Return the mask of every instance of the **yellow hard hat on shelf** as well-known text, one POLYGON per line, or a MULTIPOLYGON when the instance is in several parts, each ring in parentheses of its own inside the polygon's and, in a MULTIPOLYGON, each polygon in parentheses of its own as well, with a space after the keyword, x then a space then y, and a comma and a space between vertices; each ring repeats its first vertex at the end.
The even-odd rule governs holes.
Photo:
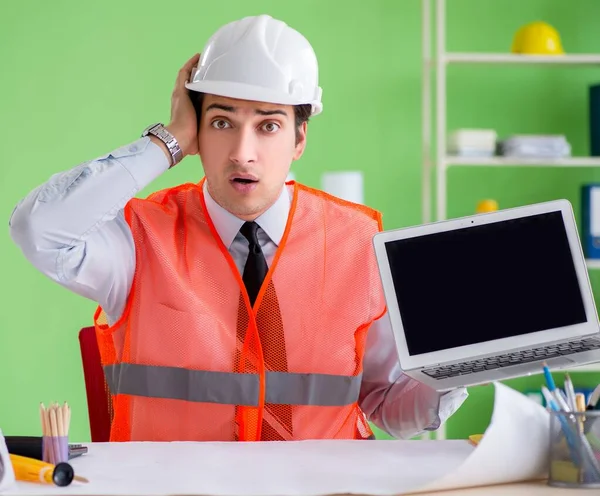
POLYGON ((499 209, 498 202, 492 199, 485 199, 480 201, 479 201, 476 207, 476 214, 496 211, 499 209))
POLYGON ((512 53, 520 54, 541 55, 559 55, 564 54, 559 34, 555 28, 547 23, 540 21, 536 21, 521 27, 517 32, 514 37, 511 49, 512 53))

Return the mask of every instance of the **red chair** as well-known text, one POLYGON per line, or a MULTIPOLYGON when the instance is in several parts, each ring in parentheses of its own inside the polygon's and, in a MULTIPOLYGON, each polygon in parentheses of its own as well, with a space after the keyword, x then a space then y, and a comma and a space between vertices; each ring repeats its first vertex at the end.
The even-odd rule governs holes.
POLYGON ((79 333, 79 338, 85 383, 87 399, 91 438, 92 442, 108 442, 110 438, 110 430, 113 413, 111 398, 102 368, 99 350, 94 326, 82 328, 79 333))

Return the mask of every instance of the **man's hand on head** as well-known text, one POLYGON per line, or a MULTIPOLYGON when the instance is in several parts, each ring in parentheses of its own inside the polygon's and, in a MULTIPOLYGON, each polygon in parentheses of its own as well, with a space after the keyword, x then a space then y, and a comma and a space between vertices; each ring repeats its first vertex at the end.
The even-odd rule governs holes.
MULTIPOLYGON (((177 140, 182 151, 184 157, 188 155, 194 155, 198 153, 198 129, 196 112, 185 84, 190 80, 192 72, 197 65, 201 54, 196 54, 188 60, 178 73, 174 89, 171 98, 171 114, 170 123, 165 127, 177 140)), ((155 137, 150 137, 153 141, 166 149, 165 145, 155 137)))

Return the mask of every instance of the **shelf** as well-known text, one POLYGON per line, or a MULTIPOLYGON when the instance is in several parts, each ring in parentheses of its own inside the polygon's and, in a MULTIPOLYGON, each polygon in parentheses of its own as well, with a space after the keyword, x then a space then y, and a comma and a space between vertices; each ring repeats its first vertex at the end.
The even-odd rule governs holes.
POLYGON ((542 158, 525 158, 496 156, 492 157, 473 157, 447 156, 444 161, 447 166, 479 166, 483 167, 492 166, 512 166, 529 167, 533 166, 550 167, 600 167, 600 157, 570 157, 558 159, 542 158))
POLYGON ((457 53, 448 52, 442 59, 447 63, 469 63, 502 64, 519 64, 580 65, 600 65, 600 54, 577 54, 555 55, 525 55, 505 53, 457 53))

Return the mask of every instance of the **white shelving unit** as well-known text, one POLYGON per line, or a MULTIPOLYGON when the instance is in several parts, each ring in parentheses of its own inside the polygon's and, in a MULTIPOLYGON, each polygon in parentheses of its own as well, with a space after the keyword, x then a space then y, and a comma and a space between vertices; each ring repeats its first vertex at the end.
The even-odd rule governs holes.
MULTIPOLYGON (((491 64, 522 65, 556 65, 579 66, 600 65, 600 54, 571 54, 556 56, 519 55, 510 53, 469 53, 447 52, 445 43, 446 29, 446 0, 422 0, 422 126, 422 223, 445 220, 447 215, 447 171, 453 167, 600 167, 600 157, 571 157, 559 159, 519 159, 508 157, 475 158, 451 156, 446 154, 447 145, 446 88, 446 69, 449 64, 478 64, 484 66, 491 64), (435 171, 436 183, 436 210, 434 219, 432 211, 432 175, 435 171), (432 71, 436 73, 435 86, 436 106, 433 110, 432 89, 432 71), (435 40, 432 37, 432 14, 435 14, 435 40), (432 154, 432 143, 435 135, 436 153, 432 154), (432 125, 434 112, 436 125, 435 133, 432 125), (435 54, 432 54, 432 47, 435 42, 435 54), (431 10, 435 1, 435 13, 431 10)), ((567 370, 571 372, 600 371, 600 364, 593 364, 567 370)), ((588 269, 600 269, 600 261, 587 260, 588 269)), ((435 434, 436 439, 445 439, 445 429, 443 425, 435 434)), ((426 433, 423 438, 430 437, 426 433)))
MULTIPOLYGON (((422 215, 424 224, 435 220, 445 220, 447 213, 447 190, 446 175, 449 168, 458 166, 465 167, 600 167, 600 157, 571 157, 560 159, 522 159, 507 157, 476 158, 452 156, 446 154, 447 143, 446 94, 446 69, 449 64, 478 64, 484 66, 489 64, 524 65, 558 65, 579 66, 600 65, 600 54, 570 54, 557 56, 531 55, 521 55, 509 53, 469 53, 447 52, 445 42, 445 18, 446 0, 435 0, 435 55, 432 55, 432 0, 422 0, 423 48, 423 168, 422 215), (435 196, 436 206, 435 219, 432 214, 432 174, 435 170, 436 188, 435 196), (435 133, 436 153, 434 157, 431 152, 433 134, 432 129, 433 112, 435 115, 436 128, 435 133), (434 70, 436 75, 435 89, 436 105, 432 113, 432 74, 434 70)), ((594 263, 591 268, 600 268, 600 264, 594 263)))
POLYGON ((600 64, 600 54, 572 54, 555 56, 533 55, 527 55, 496 53, 458 53, 444 53, 442 60, 446 63, 459 63, 470 64, 474 63, 483 64, 521 64, 576 65, 600 64))
POLYGON ((518 158, 497 156, 476 158, 472 157, 447 156, 442 160, 447 169, 449 166, 475 166, 486 167, 495 166, 542 167, 600 167, 600 158, 594 157, 569 157, 557 159, 529 158, 518 158))
MULTIPOLYGON (((537 167, 600 167, 600 157, 570 157, 558 159, 517 158, 496 156, 479 158, 446 155, 447 142, 446 95, 446 69, 449 64, 473 64, 486 65, 490 64, 594 66, 600 66, 600 54, 570 54, 555 56, 533 55, 523 55, 508 53, 479 53, 447 52, 445 42, 445 18, 446 0, 422 0, 423 89, 422 119, 423 123, 422 133, 423 139, 422 218, 423 223, 447 219, 447 171, 453 167, 516 167, 520 168, 537 167), (435 2, 435 55, 432 55, 432 28, 431 23, 433 2, 435 2), (432 213, 432 174, 435 170, 436 182, 435 201, 436 205, 435 219, 432 213), (436 72, 436 106, 433 113, 432 94, 432 71, 436 72), (436 125, 435 134, 436 152, 435 156, 431 152, 433 141, 432 123, 434 111, 436 125)), ((588 269, 600 269, 600 261, 587 260, 588 269)))

